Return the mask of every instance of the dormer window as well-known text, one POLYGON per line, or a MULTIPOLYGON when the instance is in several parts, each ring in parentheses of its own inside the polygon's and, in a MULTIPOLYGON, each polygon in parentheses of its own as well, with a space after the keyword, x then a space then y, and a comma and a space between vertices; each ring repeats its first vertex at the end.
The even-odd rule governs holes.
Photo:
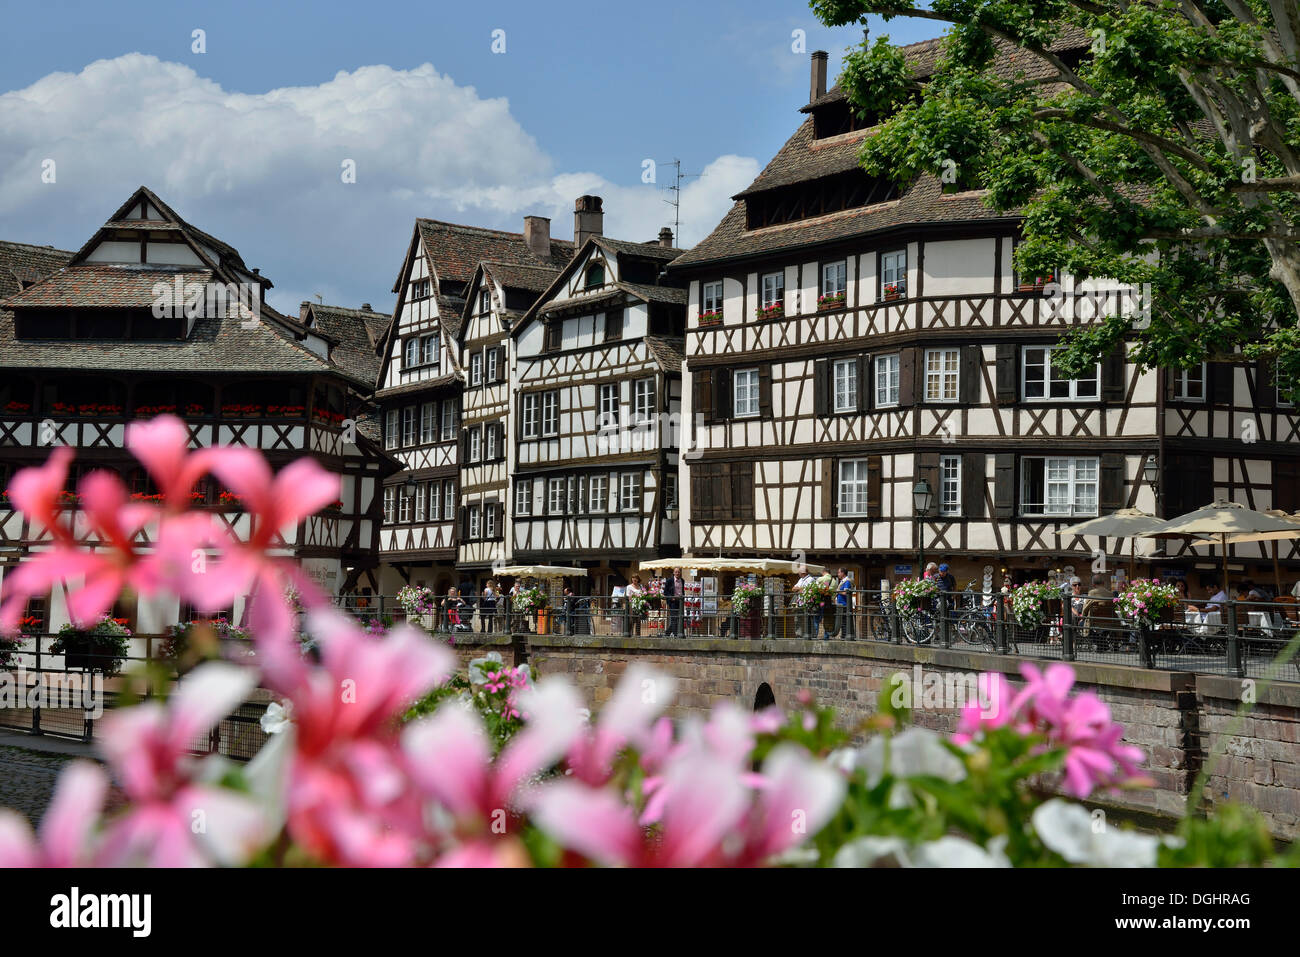
POLYGON ((601 263, 594 263, 587 268, 585 275, 585 288, 588 289, 596 288, 605 284, 605 266, 601 263))
POLYGON ((479 310, 480 314, 486 314, 490 312, 490 291, 486 289, 480 290, 479 301, 479 310))
POLYGON ((428 278, 415 281, 411 285, 411 296, 412 300, 416 300, 430 297, 431 291, 431 282, 428 278))

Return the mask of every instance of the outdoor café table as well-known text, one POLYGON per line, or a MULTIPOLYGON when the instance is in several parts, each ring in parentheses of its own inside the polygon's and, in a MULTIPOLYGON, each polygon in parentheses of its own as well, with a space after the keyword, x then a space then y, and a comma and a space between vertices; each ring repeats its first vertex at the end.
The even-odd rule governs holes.
POLYGON ((1223 623, 1220 611, 1200 612, 1189 609, 1185 611, 1185 622, 1193 626, 1191 630, 1197 634, 1204 635, 1209 634, 1223 623))
POLYGON ((1276 617, 1266 612, 1260 611, 1248 611, 1248 623, 1250 627, 1262 630, 1272 630, 1279 627, 1276 617))

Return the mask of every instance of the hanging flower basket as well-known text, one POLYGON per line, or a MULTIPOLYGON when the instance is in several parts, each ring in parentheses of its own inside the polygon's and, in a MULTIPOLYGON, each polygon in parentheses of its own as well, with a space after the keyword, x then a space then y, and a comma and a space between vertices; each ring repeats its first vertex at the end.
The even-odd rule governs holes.
POLYGON ((81 630, 70 624, 63 626, 49 648, 50 653, 64 655, 65 668, 101 672, 107 676, 117 675, 128 654, 131 631, 126 626, 126 619, 115 619, 105 615, 91 629, 81 630))

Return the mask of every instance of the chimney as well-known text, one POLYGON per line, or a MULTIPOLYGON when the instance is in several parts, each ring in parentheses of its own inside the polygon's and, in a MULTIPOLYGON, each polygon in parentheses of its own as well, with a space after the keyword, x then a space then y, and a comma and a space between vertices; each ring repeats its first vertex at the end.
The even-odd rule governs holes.
POLYGON ((309 312, 311 305, 310 301, 302 301, 300 305, 300 322, 305 324, 307 321, 309 312))
POLYGON ((574 225, 575 254, 590 237, 603 235, 603 217, 602 200, 600 196, 585 195, 578 198, 575 203, 574 225))
POLYGON ((361 306, 361 310, 367 312, 373 312, 372 305, 369 303, 363 303, 361 306))
POLYGON ((663 227, 659 233, 659 246, 670 248, 673 246, 673 233, 671 229, 667 227, 663 227))
POLYGON ((547 258, 551 255, 550 242, 550 218, 535 216, 524 216, 524 241, 531 252, 538 257, 547 258))
POLYGON ((814 51, 811 55, 811 66, 810 103, 815 101, 827 92, 827 73, 828 55, 826 51, 814 51))

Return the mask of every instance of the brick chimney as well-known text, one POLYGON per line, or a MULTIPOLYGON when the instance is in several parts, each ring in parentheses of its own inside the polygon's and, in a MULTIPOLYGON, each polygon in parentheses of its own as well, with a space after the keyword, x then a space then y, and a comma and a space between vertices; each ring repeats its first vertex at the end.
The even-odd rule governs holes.
POLYGON ((659 246, 670 248, 673 246, 673 233, 671 229, 667 227, 663 227, 659 233, 659 246))
POLYGON ((578 198, 575 203, 574 225, 575 254, 590 237, 603 235, 603 219, 602 198, 598 196, 585 195, 578 198))
POLYGON ((815 101, 827 92, 827 77, 828 55, 826 51, 814 51, 811 55, 810 103, 815 101))
POLYGON ((524 241, 531 252, 538 257, 547 258, 551 255, 550 236, 550 218, 535 216, 524 216, 524 241))
POLYGON ((306 324, 311 305, 310 301, 302 301, 300 305, 300 322, 306 324))
POLYGON ((361 306, 361 310, 367 312, 373 312, 372 305, 369 303, 363 303, 361 306))

